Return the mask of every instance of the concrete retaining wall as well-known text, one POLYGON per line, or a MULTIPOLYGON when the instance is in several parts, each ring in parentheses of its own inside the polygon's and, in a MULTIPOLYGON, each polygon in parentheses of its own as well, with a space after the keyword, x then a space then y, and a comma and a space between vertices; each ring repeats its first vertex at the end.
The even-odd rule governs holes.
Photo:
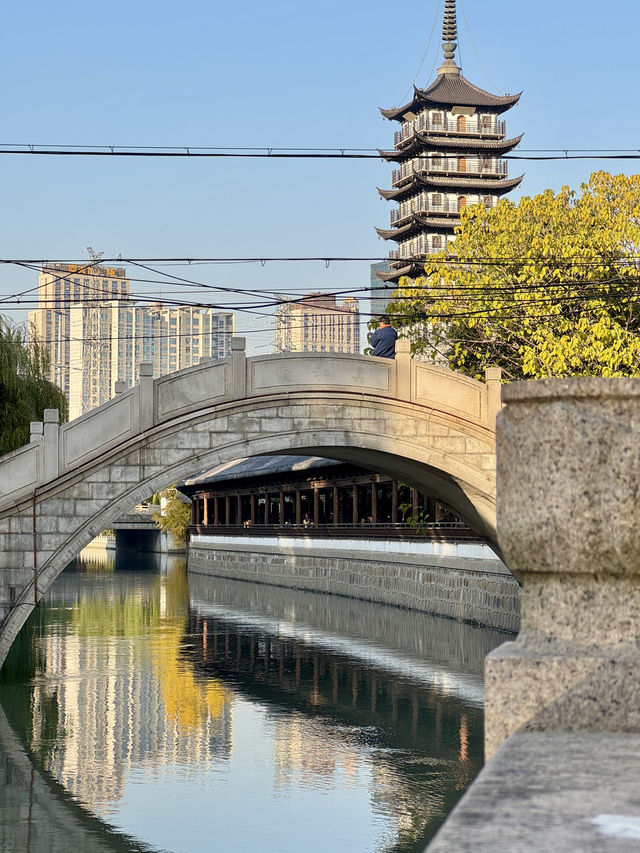
POLYGON ((509 631, 517 631, 519 624, 519 585, 503 564, 496 557, 473 556, 473 546, 465 546, 471 555, 444 556, 434 553, 396 553, 381 550, 382 543, 351 543, 352 550, 344 549, 344 543, 313 540, 297 540, 291 537, 267 541, 226 537, 221 541, 217 537, 195 536, 189 546, 188 567, 190 572, 334 594, 380 603, 389 604, 463 620, 509 631))

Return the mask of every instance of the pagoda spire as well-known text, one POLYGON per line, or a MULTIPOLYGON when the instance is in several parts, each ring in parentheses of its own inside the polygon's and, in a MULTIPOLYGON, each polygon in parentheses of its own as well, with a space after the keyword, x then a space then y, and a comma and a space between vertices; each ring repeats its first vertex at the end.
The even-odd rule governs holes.
POLYGON ((438 70, 438 74, 460 74, 461 69, 455 64, 455 54, 458 38, 456 16, 456 0, 445 0, 443 21, 442 38, 442 46, 444 54, 444 61, 442 66, 438 70))

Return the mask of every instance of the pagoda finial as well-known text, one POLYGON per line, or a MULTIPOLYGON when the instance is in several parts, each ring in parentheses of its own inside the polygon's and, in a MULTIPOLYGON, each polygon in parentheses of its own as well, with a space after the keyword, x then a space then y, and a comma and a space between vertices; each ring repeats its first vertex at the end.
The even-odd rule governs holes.
POLYGON ((444 11, 442 37, 442 44, 445 61, 437 73, 459 74, 461 69, 456 64, 454 60, 457 46, 456 0, 445 0, 444 11))

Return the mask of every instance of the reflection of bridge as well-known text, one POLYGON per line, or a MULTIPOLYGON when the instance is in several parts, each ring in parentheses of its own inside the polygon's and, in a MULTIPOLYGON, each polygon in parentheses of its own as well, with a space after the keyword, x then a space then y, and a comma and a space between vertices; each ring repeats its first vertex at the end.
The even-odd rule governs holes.
POLYGON ((92 815, 73 800, 65 789, 49 776, 38 769, 6 719, 4 712, 0 707, 0 799, 2 803, 2 833, 0 844, 3 853, 66 853, 70 850, 87 851, 94 853, 150 853, 150 847, 109 827, 106 823, 92 815))
POLYGON ((397 359, 389 360, 330 353, 245 358, 243 339, 233 339, 231 359, 206 363, 153 380, 150 366, 142 365, 140 384, 89 413, 59 428, 55 411, 45 411, 45 424, 35 425, 31 443, 0 459, 0 568, 4 569, 0 589, 0 662, 37 599, 78 551, 130 507, 171 483, 209 467, 241 457, 277 453, 304 453, 343 460, 394 476, 447 505, 490 541, 495 541, 495 419, 500 397, 499 371, 489 370, 486 384, 410 359, 408 342, 399 342, 397 359))

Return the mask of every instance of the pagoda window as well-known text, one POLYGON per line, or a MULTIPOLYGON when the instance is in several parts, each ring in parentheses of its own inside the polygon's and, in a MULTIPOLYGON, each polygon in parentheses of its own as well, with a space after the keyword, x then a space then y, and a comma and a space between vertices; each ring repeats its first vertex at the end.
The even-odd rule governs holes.
POLYGON ((483 131, 487 132, 491 130, 491 115, 483 115, 481 121, 481 127, 483 131))
POLYGON ((485 209, 491 209, 493 206, 493 197, 491 196, 485 196, 483 200, 485 209))
POLYGON ((434 235, 432 239, 432 247, 435 249, 441 249, 442 247, 442 239, 440 235, 434 235))
POLYGON ((466 116, 462 115, 457 116, 457 132, 466 132, 466 116))
POLYGON ((432 197, 432 204, 434 208, 438 208, 442 207, 442 195, 440 194, 433 194, 432 197))
POLYGON ((467 162, 466 158, 462 157, 463 158, 459 158, 458 165, 458 171, 462 173, 466 173, 467 169, 467 162))
POLYGON ((443 123, 443 118, 442 113, 437 112, 432 114, 432 123, 433 127, 441 127, 443 123))
POLYGON ((460 211, 467 206, 467 200, 466 196, 459 196, 458 199, 458 211, 460 211))
POLYGON ((481 161, 481 166, 482 172, 489 172, 491 169, 491 159, 487 157, 483 157, 481 161))

